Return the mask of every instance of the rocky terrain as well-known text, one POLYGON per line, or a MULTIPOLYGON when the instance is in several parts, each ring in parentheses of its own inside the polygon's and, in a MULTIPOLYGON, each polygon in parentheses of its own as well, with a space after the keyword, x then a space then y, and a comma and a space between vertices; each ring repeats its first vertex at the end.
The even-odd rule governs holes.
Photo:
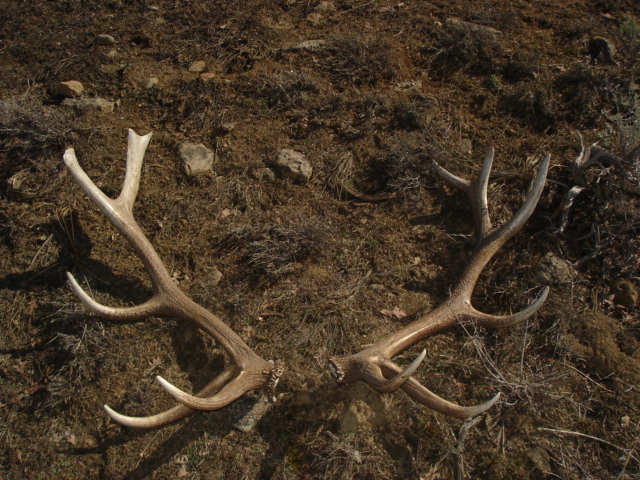
POLYGON ((322 1, 106 1, 0 2, 0 308, 0 477, 10 479, 467 479, 640 479, 640 111, 636 80, 640 73, 640 6, 635 1, 322 1), (121 427, 103 412, 104 403, 127 416, 151 415, 176 405, 155 379, 158 374, 188 392, 197 391, 223 370, 228 358, 217 341, 175 317, 154 317, 138 322, 110 322, 86 311, 68 285, 67 271, 98 301, 115 306, 134 306, 151 297, 152 284, 141 260, 70 177, 61 157, 72 146, 83 169, 103 192, 114 199, 123 185, 128 128, 142 135, 152 132, 133 214, 182 291, 220 317, 262 358, 281 361, 286 367, 272 399, 257 391, 218 411, 197 413, 164 428, 145 430, 121 427), (496 151, 488 198, 494 224, 506 224, 521 204, 543 156, 552 155, 547 183, 533 216, 486 267, 474 291, 473 305, 486 313, 507 314, 526 308, 547 285, 551 293, 538 314, 511 328, 495 330, 464 322, 418 343, 393 359, 404 368, 425 348, 426 360, 413 376, 437 394, 460 405, 475 405, 501 393, 499 402, 482 415, 463 421, 435 413, 399 391, 383 394, 362 383, 338 387, 329 372, 328 358, 354 354, 446 302, 473 251, 475 239, 470 201, 435 175, 434 162, 463 178, 474 179, 490 146, 496 151))

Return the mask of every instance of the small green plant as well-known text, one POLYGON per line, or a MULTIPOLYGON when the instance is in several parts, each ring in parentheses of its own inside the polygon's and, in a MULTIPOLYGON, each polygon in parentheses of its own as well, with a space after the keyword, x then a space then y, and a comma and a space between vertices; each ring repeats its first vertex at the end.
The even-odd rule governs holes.
POLYGON ((620 40, 628 46, 634 46, 637 48, 640 44, 640 24, 636 20, 634 16, 628 14, 623 17, 624 19, 620 25, 617 30, 617 35, 620 40))
POLYGON ((640 25, 633 15, 628 14, 623 16, 623 20, 615 31, 614 34, 618 42, 621 55, 624 59, 623 62, 628 62, 635 66, 640 59, 640 25))
POLYGON ((503 91, 504 89, 504 85, 501 80, 499 76, 498 76, 494 74, 488 77, 486 81, 486 85, 489 90, 494 93, 499 93, 503 91))

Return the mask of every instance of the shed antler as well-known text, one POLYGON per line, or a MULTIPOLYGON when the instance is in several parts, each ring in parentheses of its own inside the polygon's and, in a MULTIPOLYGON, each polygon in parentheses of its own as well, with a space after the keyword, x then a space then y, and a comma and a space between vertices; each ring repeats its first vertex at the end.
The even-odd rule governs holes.
POLYGON ((144 136, 137 135, 133 130, 129 130, 126 175, 120 196, 114 200, 109 198, 96 186, 79 165, 73 149, 67 149, 64 154, 64 162, 78 185, 131 245, 144 264, 151 278, 154 292, 152 298, 138 306, 121 308, 108 307, 95 302, 79 285, 71 274, 67 274, 72 288, 81 301, 90 311, 109 320, 122 321, 133 321, 154 315, 164 315, 184 319, 196 325, 217 340, 229 356, 229 364, 221 373, 194 396, 180 390, 159 376, 157 380, 181 405, 158 414, 146 417, 132 417, 121 415, 105 405, 106 413, 117 422, 127 426, 146 428, 162 426, 190 415, 196 410, 214 410, 221 409, 249 391, 261 388, 273 391, 283 370, 281 365, 266 361, 260 357, 232 330, 215 315, 193 301, 182 292, 174 282, 157 253, 133 217, 133 205, 138 191, 144 154, 151 138, 151 133, 144 136))
POLYGON ((440 413, 462 419, 468 418, 484 412, 497 402, 500 394, 480 405, 466 407, 449 402, 429 390, 412 376, 426 356, 426 350, 404 371, 391 360, 394 356, 429 336, 464 321, 475 321, 477 325, 495 328, 509 327, 530 317, 541 307, 548 294, 548 287, 544 288, 536 300, 527 308, 517 313, 503 316, 486 314, 475 309, 471 303, 471 296, 481 272, 492 258, 511 237, 522 228, 533 212, 544 187, 550 159, 549 154, 541 162, 529 193, 519 210, 510 221, 499 228, 493 228, 489 217, 487 201, 487 189, 494 153, 492 146, 484 161, 480 174, 475 181, 470 182, 454 175, 435 163, 435 168, 443 180, 466 193, 472 205, 477 242, 474 252, 457 283, 454 287, 448 300, 431 312, 355 355, 329 359, 329 367, 338 384, 346 384, 361 380, 380 392, 391 392, 400 388, 416 401, 440 413))

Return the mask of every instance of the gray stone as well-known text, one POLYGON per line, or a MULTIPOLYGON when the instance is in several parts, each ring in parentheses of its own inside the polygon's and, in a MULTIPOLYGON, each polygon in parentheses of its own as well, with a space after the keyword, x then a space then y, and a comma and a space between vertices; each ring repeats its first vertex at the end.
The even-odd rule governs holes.
POLYGON ((157 86, 159 83, 159 79, 156 77, 150 77, 145 81, 144 86, 145 89, 150 89, 157 86))
POLYGON ((178 146, 178 152, 182 160, 184 173, 188 176, 191 177, 206 173, 211 172, 215 153, 204 145, 186 141, 178 146))
POLYGON ((549 251, 541 260, 538 264, 536 274, 538 280, 542 283, 548 285, 559 285, 571 283, 577 275, 576 270, 565 260, 554 255, 554 254, 549 251))
POLYGON ((118 54, 117 50, 112 48, 113 49, 109 49, 104 55, 104 58, 111 60, 115 59, 118 55, 118 54))
POLYGON ((109 35, 101 34, 102 35, 98 35, 94 38, 94 42, 93 42, 95 46, 111 46, 115 45, 116 41, 115 38, 109 35))
POLYGON ((245 433, 251 432, 260 420, 270 409, 274 405, 263 395, 257 395, 246 395, 233 403, 228 407, 229 411, 229 420, 232 426, 238 430, 245 433))
POLYGON ((321 39, 317 39, 313 40, 307 40, 295 45, 289 47, 285 47, 284 50, 291 51, 318 51, 322 49, 326 45, 326 41, 321 39))
POLYGON ((209 287, 215 287, 219 284, 223 277, 222 273, 219 269, 214 267, 209 274, 207 283, 209 287))
POLYGON ((81 82, 74 80, 67 81, 61 82, 56 86, 56 93, 63 96, 70 98, 76 97, 80 96, 83 92, 84 88, 81 82))
POLYGON ((534 446, 525 451, 525 456, 528 461, 533 466, 532 478, 547 478, 548 475, 552 473, 551 462, 550 455, 544 447, 540 446, 534 446))
POLYGON ((321 1, 314 9, 314 11, 321 13, 331 13, 336 11, 336 7, 334 3, 329 1, 321 1))
POLYGON ((115 102, 109 101, 103 98, 66 98, 62 103, 63 106, 71 107, 83 110, 98 110, 104 113, 110 113, 114 111, 115 107, 115 102))
POLYGON ((199 60, 191 63, 188 69, 189 72, 194 73, 199 73, 203 72, 206 68, 206 62, 201 60, 199 60))
POLYGON ((312 175, 312 167, 303 153, 290 149, 283 149, 278 152, 276 157, 271 163, 272 166, 276 168, 283 177, 288 178, 297 183, 304 183, 308 182, 312 175))
POLYGON ((496 36, 502 34, 502 32, 496 29, 475 23, 465 21, 454 17, 450 17, 445 20, 445 25, 448 27, 462 27, 472 31, 479 32, 483 32, 492 35, 496 36))
POLYGON ((270 168, 265 167, 261 168, 258 168, 253 171, 254 175, 256 179, 261 180, 270 181, 274 181, 275 179, 275 174, 273 170, 270 168))
POLYGON ((316 12, 308 14, 306 18, 308 22, 314 26, 318 24, 322 21, 323 17, 320 13, 314 13, 316 12))

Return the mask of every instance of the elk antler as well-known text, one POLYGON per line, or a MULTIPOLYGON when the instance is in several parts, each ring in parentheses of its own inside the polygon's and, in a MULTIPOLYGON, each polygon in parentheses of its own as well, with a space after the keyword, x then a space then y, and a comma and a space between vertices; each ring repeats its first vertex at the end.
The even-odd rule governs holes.
POLYGON ((448 183, 466 193, 472 205, 477 242, 472 256, 447 301, 429 313, 357 354, 342 358, 333 358, 329 360, 330 371, 338 384, 346 384, 361 380, 380 392, 390 392, 400 388, 416 401, 440 413, 462 419, 481 414, 497 402, 500 393, 481 405, 465 407, 450 402, 436 395, 411 376, 426 356, 426 350, 404 371, 390 359, 426 337, 464 321, 474 321, 480 326, 498 328, 509 327, 530 317, 541 307, 548 294, 548 287, 544 288, 536 300, 527 308, 515 314, 503 316, 485 314, 475 309, 471 303, 471 295, 482 270, 503 245, 525 224, 533 212, 543 190, 550 159, 548 154, 541 163, 530 191, 520 209, 509 222, 498 228, 493 228, 488 214, 487 189, 494 153, 492 146, 484 161, 480 174, 475 181, 470 182, 454 175, 435 164, 438 174, 448 183))
POLYGON ((106 413, 117 422, 126 426, 146 428, 162 426, 190 415, 196 410, 214 410, 221 409, 249 391, 262 388, 273 391, 284 369, 281 365, 265 361, 249 348, 241 338, 215 315, 193 301, 177 287, 157 253, 133 217, 132 210, 139 186, 143 157, 151 137, 151 133, 141 137, 129 129, 127 163, 124 183, 120 196, 114 200, 109 198, 95 185, 78 164, 73 148, 65 150, 64 161, 76 183, 128 241, 143 262, 151 278, 154 294, 151 299, 138 306, 122 308, 104 306, 93 300, 79 285, 71 274, 67 273, 72 288, 83 304, 92 312, 110 320, 123 321, 134 321, 153 315, 166 315, 190 321, 210 335, 224 348, 230 359, 228 366, 213 380, 193 396, 180 390, 159 376, 157 380, 174 398, 182 404, 159 414, 146 417, 132 417, 121 415, 105 405, 106 413))

